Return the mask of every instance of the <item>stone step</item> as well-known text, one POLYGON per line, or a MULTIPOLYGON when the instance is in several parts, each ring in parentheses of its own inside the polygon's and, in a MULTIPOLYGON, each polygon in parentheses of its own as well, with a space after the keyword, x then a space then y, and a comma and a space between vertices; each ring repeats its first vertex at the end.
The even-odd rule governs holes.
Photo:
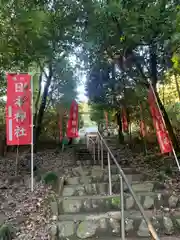
MULTIPOLYGON (((74 168, 73 169, 72 176, 99 176, 104 174, 108 174, 108 168, 107 166, 102 169, 101 166, 97 165, 93 166, 81 166, 74 168)), ((127 174, 138 174, 138 172, 137 170, 132 168, 126 168, 128 167, 124 168, 123 169, 124 173, 127 174)), ((119 174, 119 171, 116 165, 111 165, 111 173, 114 174, 119 174)))
MULTIPOLYGON (((105 237, 95 238, 97 237, 92 238, 88 238, 88 240, 122 240, 122 238, 120 237, 113 236, 109 237, 105 237)), ((173 236, 167 237, 169 236, 165 236, 163 237, 162 235, 161 240, 179 240, 180 238, 180 236, 173 236)), ((126 237, 126 240, 139 240, 139 238, 140 237, 134 238, 132 238, 126 237)), ((143 240, 148 240, 151 238, 147 237, 141 237, 140 239, 143 240)), ((79 238, 73 238, 73 240, 79 240, 79 238)))
POLYGON ((94 163, 92 158, 88 158, 88 160, 86 159, 80 159, 79 161, 79 157, 77 161, 76 161, 78 164, 78 166, 82 166, 82 167, 86 166, 87 168, 87 166, 91 167, 94 163))
MULTIPOLYGON (((120 195, 115 194, 117 195, 109 196, 111 195, 105 196, 87 196, 60 198, 59 201, 59 209, 61 213, 91 213, 89 212, 95 213, 105 211, 109 211, 114 210, 119 211, 121 207, 121 200, 120 195)), ((137 196, 140 202, 145 210, 154 209, 161 209, 165 211, 169 211, 175 208, 180 208, 180 197, 177 197, 179 196, 164 192, 155 193, 151 192, 141 192, 143 193, 138 193, 137 196)), ((124 200, 125 208, 126 210, 130 210, 134 209, 138 210, 138 207, 135 202, 133 198, 130 194, 125 193, 124 196, 124 200)))
MULTIPOLYGON (((81 214, 71 215, 73 214, 60 215, 58 219, 58 223, 59 235, 60 239, 84 239, 96 236, 96 238, 101 237, 110 237, 115 236, 120 237, 121 227, 121 215, 120 211, 116 212, 110 211, 112 212, 106 212, 95 214, 81 214)), ((180 235, 180 212, 177 211, 172 214, 165 214, 161 212, 145 211, 146 216, 148 216, 151 220, 153 225, 160 236, 173 235, 180 235)), ((149 233, 147 226, 141 215, 138 211, 125 211, 125 222, 126 236, 140 239, 144 237, 150 237, 147 239, 151 239, 149 233)))
POLYGON ((78 151, 77 150, 76 155, 82 156, 91 155, 91 153, 87 150, 80 150, 82 151, 78 151))
MULTIPOLYGON (((103 182, 107 182, 109 181, 109 177, 107 173, 103 174, 101 174, 96 176, 90 175, 92 176, 84 176, 74 177, 70 177, 65 180, 66 184, 81 184, 94 183, 103 182)), ((131 183, 133 181, 142 181, 146 180, 146 176, 142 174, 127 174, 126 177, 127 177, 129 182, 131 183)), ((112 174, 111 177, 112 182, 119 182, 120 180, 119 175, 117 174, 112 174)))
MULTIPOLYGON (((77 196, 94 195, 98 195, 96 194, 103 195, 108 195, 109 193, 109 184, 107 183, 94 183, 92 184, 85 184, 69 185, 65 185, 62 194, 62 196, 77 196)), ((147 182, 138 183, 140 182, 132 182, 131 186, 134 191, 137 192, 149 192, 156 191, 156 192, 164 189, 165 187, 161 184, 157 182, 149 181, 145 181, 147 182)), ((112 191, 115 195, 116 194, 120 192, 120 184, 117 182, 112 182, 112 191)), ((127 185, 124 182, 124 191, 128 191, 127 185)))
MULTIPOLYGON (((138 173, 138 170, 133 168, 127 167, 122 167, 123 170, 125 174, 138 173)), ((111 164, 111 173, 114 174, 119 174, 119 170, 115 164, 111 164)), ((104 171, 107 172, 108 172, 108 168, 109 167, 105 166, 104 171)), ((121 166, 120 162, 119 165, 121 166)))

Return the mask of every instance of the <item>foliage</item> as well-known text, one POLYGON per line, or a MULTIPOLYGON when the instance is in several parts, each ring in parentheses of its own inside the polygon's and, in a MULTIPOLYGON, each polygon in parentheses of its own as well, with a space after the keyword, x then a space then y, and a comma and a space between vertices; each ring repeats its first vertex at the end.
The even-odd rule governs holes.
POLYGON ((3 224, 4 225, 0 226, 0 239, 5 240, 11 240, 14 236, 14 232, 11 226, 3 224))
POLYGON ((110 107, 104 104, 105 105, 101 104, 96 104, 92 103, 90 106, 90 110, 91 120, 97 123, 97 124, 102 123, 106 124, 105 123, 105 112, 107 112, 108 116, 108 122, 111 122, 112 120, 113 113, 113 109, 110 107))
POLYGON ((176 32, 174 33, 172 37, 173 49, 174 52, 172 60, 174 65, 174 69, 179 72, 180 72, 180 5, 177 6, 177 10, 178 14, 177 12, 176 23, 176 32))
MULTIPOLYGON (((165 73, 174 66, 173 71, 178 75, 179 63, 180 9, 177 1, 162 0, 158 1, 150 0, 107 1, 103 0, 75 1, 56 0, 50 3, 48 0, 34 1, 20 0, 22 1, 1 1, 0 6, 2 10, 0 14, 0 53, 0 60, 1 64, 0 71, 1 76, 0 97, 5 96, 6 86, 5 71, 20 71, 33 73, 34 95, 34 119, 37 140, 41 133, 49 137, 57 138, 57 105, 61 103, 68 109, 72 101, 77 95, 76 89, 79 81, 78 70, 86 70, 87 80, 87 91, 90 102, 92 119, 97 122, 104 119, 104 109, 112 116, 112 109, 120 110, 121 105, 125 107, 130 115, 131 121, 135 122, 139 121, 141 117, 137 108, 142 103, 145 109, 144 114, 147 118, 148 125, 150 123, 147 108, 147 95, 148 81, 150 80, 155 90, 159 82, 162 86, 166 81, 165 73), (70 60, 74 54, 78 60, 74 66, 70 60), (45 132, 48 127, 49 133, 45 132)), ((164 104, 168 113, 173 112, 174 104, 171 97, 172 103, 164 104)), ((171 125, 165 111, 164 106, 159 102, 170 129, 171 125)), ((162 94, 157 92, 158 101, 162 101, 162 94)), ((2 113, 4 112, 4 102, 2 98, 2 113)))
POLYGON ((91 4, 97 11, 89 12, 88 21, 85 31, 85 42, 84 47, 86 50, 83 54, 87 53, 90 71, 87 85, 88 95, 92 102, 101 104, 104 103, 113 107, 126 106, 132 118, 136 118, 136 112, 132 109, 142 103, 146 105, 147 97, 147 90, 149 85, 150 80, 157 96, 158 102, 163 113, 166 124, 175 145, 177 144, 168 115, 156 91, 157 84, 160 83, 162 84, 164 79, 164 73, 173 66, 172 57, 173 57, 172 36, 178 33, 178 27, 177 23, 179 17, 178 2, 174 1, 170 2, 166 0, 156 2, 153 0, 148 2, 144 0, 139 1, 135 0, 131 1, 92 1, 91 4))
POLYGON ((48 96, 48 100, 49 104, 47 104, 47 106, 51 105, 55 107, 59 103, 63 104, 64 108, 69 108, 71 103, 73 99, 75 99, 77 94, 76 90, 76 86, 77 80, 75 75, 74 75, 72 66, 70 64, 67 59, 63 59, 59 61, 57 60, 54 65, 53 70, 54 75, 52 81, 49 92, 48 96))
POLYGON ((78 19, 81 8, 78 2, 69 3, 65 1, 53 1, 50 5, 49 1, 31 1, 23 0, 21 1, 15 1, 11 2, 1 1, 0 5, 3 10, 0 14, 0 31, 1 29, 0 56, 1 66, 0 71, 2 75, 2 80, 0 90, 0 96, 4 96, 6 89, 6 82, 4 73, 8 71, 13 72, 21 71, 33 73, 34 97, 34 116, 37 132, 36 137, 38 138, 41 132, 41 128, 44 112, 47 111, 46 117, 52 114, 56 115, 56 104, 61 101, 68 106, 76 96, 76 79, 71 65, 68 59, 70 54, 74 51, 75 46, 79 43, 79 32, 76 30, 79 28, 79 24, 76 20, 78 19), (68 94, 70 90, 72 94, 68 94))
POLYGON ((58 180, 58 177, 56 173, 52 172, 49 172, 45 174, 43 178, 44 182, 47 184, 54 184, 52 185, 57 184, 58 180))
POLYGON ((177 87, 180 86, 180 76, 169 73, 170 74, 166 74, 164 84, 159 86, 159 94, 162 101, 166 109, 171 120, 172 124, 175 128, 178 126, 180 119, 180 96, 179 96, 177 87), (176 81, 177 79, 177 83, 176 81))

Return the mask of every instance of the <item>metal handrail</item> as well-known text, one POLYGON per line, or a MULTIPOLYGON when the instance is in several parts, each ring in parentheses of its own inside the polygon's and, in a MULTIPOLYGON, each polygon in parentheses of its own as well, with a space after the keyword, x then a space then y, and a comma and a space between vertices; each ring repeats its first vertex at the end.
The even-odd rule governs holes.
POLYGON ((88 141, 91 141, 93 145, 93 155, 94 165, 96 161, 95 154, 95 143, 92 138, 88 138, 88 135, 86 135, 87 137, 87 150, 89 145, 88 141))
MULTIPOLYGON (((98 135, 100 139, 101 153, 103 152, 102 146, 104 145, 107 150, 108 158, 108 162, 109 180, 109 190, 110 196, 112 193, 111 172, 110 156, 112 158, 118 169, 120 173, 120 179, 121 191, 121 195, 122 199, 124 198, 123 184, 123 180, 124 180, 130 192, 142 215, 148 227, 148 229, 150 233, 155 240, 160 240, 151 222, 147 216, 146 217, 145 211, 143 207, 137 197, 129 183, 127 178, 119 164, 114 156, 112 152, 105 141, 102 136, 98 131, 97 134, 98 135)), ((125 236, 124 217, 124 201, 122 200, 121 203, 121 236, 122 240, 125 240, 125 236)), ((103 157, 101 159, 101 165, 103 169, 103 157)), ((101 155, 102 157, 103 155, 103 154, 101 155)))

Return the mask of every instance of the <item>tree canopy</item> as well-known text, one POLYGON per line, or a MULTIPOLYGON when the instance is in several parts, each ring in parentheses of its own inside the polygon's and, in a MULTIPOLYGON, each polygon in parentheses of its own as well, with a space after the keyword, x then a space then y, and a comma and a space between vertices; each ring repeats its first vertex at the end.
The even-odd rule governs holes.
MULTIPOLYGON (((130 109, 131 115, 133 115, 133 110, 140 102, 144 102, 147 98, 147 91, 149 87, 149 80, 154 88, 159 105, 163 113, 166 124, 175 145, 177 144, 167 112, 158 93, 159 84, 165 83, 166 73, 170 71, 173 76, 176 67, 178 69, 179 43, 179 8, 178 1, 172 1, 162 0, 158 1, 132 0, 130 1, 92 1, 91 9, 95 10, 88 12, 87 22, 84 34, 85 44, 84 42, 85 54, 88 58, 90 69, 87 85, 88 95, 92 102, 109 104, 113 107, 119 108, 121 106, 125 106, 130 109)), ((175 88, 178 91, 179 78, 175 88)))
MULTIPOLYGON (((18 0, 16 1, 1 1, 0 6, 2 10, 0 14, 0 59, 1 65, 0 69, 1 79, 0 96, 4 96, 6 91, 6 85, 5 72, 34 72, 34 94, 35 110, 34 115, 36 126, 36 139, 40 137, 44 113, 53 109, 61 102, 68 106, 77 95, 77 85, 81 78, 79 73, 83 69, 87 77, 86 91, 90 101, 92 114, 101 106, 102 111, 101 118, 105 109, 110 112, 123 106, 127 109, 133 119, 138 118, 135 108, 141 103, 145 104, 150 80, 153 86, 161 109, 172 138, 176 141, 168 114, 173 106, 169 107, 163 100, 162 87, 170 83, 175 75, 176 79, 173 89, 179 91, 180 27, 180 10, 179 1, 175 0, 171 1, 165 0, 154 1, 138 0, 101 1, 93 0, 86 1, 78 0, 74 1, 44 0, 36 1, 18 0), (70 57, 76 54, 77 64, 71 64, 70 57), (169 83, 167 83, 167 74, 170 74, 169 83)), ((93 119, 97 118, 94 113, 93 119)), ((171 101, 171 105, 176 104, 171 101)))

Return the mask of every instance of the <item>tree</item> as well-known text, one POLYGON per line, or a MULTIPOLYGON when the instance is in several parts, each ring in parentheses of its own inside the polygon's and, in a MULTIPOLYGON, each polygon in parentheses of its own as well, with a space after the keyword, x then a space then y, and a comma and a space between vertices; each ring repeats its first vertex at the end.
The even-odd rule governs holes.
MULTIPOLYGON (((2 74, 6 71, 20 71, 27 72, 29 68, 35 65, 39 71, 38 82, 37 100, 35 100, 36 106, 35 121, 36 125, 35 130, 35 135, 37 141, 42 130, 41 129, 42 122, 47 103, 47 99, 50 100, 52 86, 54 85, 58 78, 63 79, 65 72, 67 75, 70 68, 63 64, 64 59, 68 57, 69 53, 72 52, 75 46, 79 42, 79 38, 77 29, 80 23, 77 22, 81 8, 78 2, 67 3, 67 1, 53 1, 50 5, 48 1, 28 1, 25 0, 21 1, 15 1, 7 3, 3 1, 1 3, 1 9, 3 9, 0 16, 1 41, 0 46, 1 53, 0 57, 1 63, 1 70, 2 74), (57 72, 56 64, 63 65, 67 69, 58 73, 57 72), (42 89, 42 81, 45 82, 43 92, 42 89)), ((64 85, 62 79, 59 85, 64 85)))
POLYGON ((176 24, 176 31, 173 35, 171 40, 172 42, 172 49, 174 53, 172 60, 174 64, 174 66, 173 66, 176 73, 180 73, 180 5, 177 6, 176 24))
POLYGON ((92 57, 89 57, 90 65, 97 65, 97 59, 101 62, 108 61, 108 57, 117 64, 125 81, 131 82, 134 81, 136 85, 140 83, 143 88, 149 88, 148 80, 150 79, 153 86, 169 132, 175 146, 176 148, 178 145, 170 121, 156 89, 158 81, 163 78, 164 73, 167 69, 172 67, 172 54, 173 54, 170 40, 172 35, 176 32, 175 25, 178 2, 174 1, 170 3, 166 0, 148 2, 144 0, 140 1, 135 0, 131 1, 110 1, 102 3, 103 2, 95 2, 96 10, 88 19, 89 19, 86 30, 88 35, 92 30, 93 27, 94 41, 93 41, 92 36, 89 41, 94 44, 95 51, 85 43, 85 47, 90 55, 92 50, 92 57), (97 53, 98 58, 93 56, 97 53), (96 19, 101 19, 96 23, 96 19), (94 27, 97 23, 99 27, 94 27))

